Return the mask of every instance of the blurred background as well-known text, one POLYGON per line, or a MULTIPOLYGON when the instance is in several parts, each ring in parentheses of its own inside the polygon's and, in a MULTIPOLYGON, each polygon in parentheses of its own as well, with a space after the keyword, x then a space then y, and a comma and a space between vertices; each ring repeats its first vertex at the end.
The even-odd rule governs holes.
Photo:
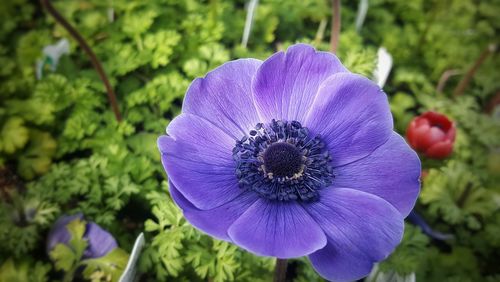
MULTIPOLYGON (((171 120, 179 113, 184 93, 192 80, 231 59, 249 57, 262 59, 297 42, 309 43, 321 50, 331 50, 333 3, 327 0, 221 0, 199 1, 156 0, 144 1, 116 0, 2 0, 0 4, 0 281, 118 281, 125 273, 143 281, 271 281, 275 260, 250 255, 233 245, 210 238, 191 227, 171 200, 155 141, 171 120), (100 226, 99 232, 115 240, 119 248, 96 258, 86 256, 82 251, 93 242, 91 223, 100 226), (69 228, 55 223, 62 215, 82 214, 69 228), (130 255, 139 233, 144 233, 144 242, 130 255)), ((419 147, 422 163, 422 190, 413 214, 407 223, 403 242, 389 258, 378 265, 368 280, 377 281, 500 281, 500 79, 498 50, 500 22, 500 1, 456 0, 362 0, 340 2, 340 33, 333 32, 337 55, 347 68, 375 80, 389 96, 396 130, 405 137, 411 120, 428 111, 440 113, 452 122, 457 132, 450 152, 434 155, 419 147)), ((291 260, 287 276, 288 281, 322 281, 305 259, 291 260)))

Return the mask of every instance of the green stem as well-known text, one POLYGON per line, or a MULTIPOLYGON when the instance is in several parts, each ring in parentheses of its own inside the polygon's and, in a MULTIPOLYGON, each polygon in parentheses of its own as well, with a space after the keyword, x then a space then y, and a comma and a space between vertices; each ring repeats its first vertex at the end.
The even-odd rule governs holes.
POLYGON ((466 186, 464 190, 460 196, 457 201, 457 205, 459 208, 463 208, 469 196, 472 191, 473 185, 470 181, 466 186))
POLYGON ((274 282, 284 282, 286 281, 287 261, 286 259, 281 259, 277 258, 276 263, 274 277, 274 282))
POLYGON ((80 264, 76 264, 78 265, 74 267, 69 271, 65 273, 63 278, 63 282, 69 282, 74 281, 74 273, 76 272, 77 266, 80 264))

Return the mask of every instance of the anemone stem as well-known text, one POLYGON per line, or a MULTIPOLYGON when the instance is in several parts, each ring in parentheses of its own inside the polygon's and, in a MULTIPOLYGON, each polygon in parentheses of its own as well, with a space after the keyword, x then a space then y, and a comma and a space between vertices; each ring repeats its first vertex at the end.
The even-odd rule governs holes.
POLYGON ((500 105, 500 91, 497 91, 495 95, 495 96, 492 97, 486 106, 484 110, 486 113, 491 114, 492 114, 494 110, 497 105, 500 105))
POLYGON ((55 9, 49 0, 40 0, 42 6, 44 6, 47 11, 57 22, 63 26, 78 43, 90 59, 91 63, 98 74, 104 85, 107 91, 108 99, 117 121, 119 122, 123 119, 119 110, 115 93, 101 64, 95 54, 85 40, 73 26, 55 9))
POLYGON ((437 93, 441 93, 443 90, 448 80, 453 76, 458 75, 462 73, 460 70, 454 69, 451 69, 447 70, 442 74, 436 87, 436 91, 437 93))
POLYGON ((459 96, 463 94, 463 93, 470 83, 473 77, 479 68, 489 56, 495 52, 497 48, 497 44, 496 43, 492 43, 487 46, 481 54, 480 56, 469 69, 463 77, 455 89, 453 93, 453 96, 459 96))
POLYGON ((286 280, 287 264, 287 260, 285 259, 276 258, 276 264, 275 269, 273 282, 285 282, 286 280))
POLYGON ((330 40, 331 52, 335 54, 337 50, 339 42, 340 31, 341 25, 341 16, 340 11, 341 5, 340 0, 332 0, 332 20, 331 35, 330 40))

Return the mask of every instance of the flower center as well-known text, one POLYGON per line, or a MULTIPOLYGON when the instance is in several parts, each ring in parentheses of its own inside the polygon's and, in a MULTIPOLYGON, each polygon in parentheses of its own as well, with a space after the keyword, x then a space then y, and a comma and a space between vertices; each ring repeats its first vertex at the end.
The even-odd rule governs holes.
POLYGON ((291 200, 312 201, 318 199, 319 195, 318 190, 330 185, 334 177, 333 170, 330 164, 331 160, 329 152, 319 136, 311 137, 307 128, 296 121, 290 121, 273 120, 268 124, 258 123, 254 130, 237 142, 233 150, 233 157, 236 163, 235 173, 241 189, 253 190, 261 196, 270 200, 287 201, 291 200))
POLYGON ((270 145, 265 151, 263 155, 264 165, 265 169, 270 173, 276 176, 281 177, 291 177, 295 174, 300 172, 303 163, 302 159, 302 155, 296 146, 285 142, 278 142, 270 145))

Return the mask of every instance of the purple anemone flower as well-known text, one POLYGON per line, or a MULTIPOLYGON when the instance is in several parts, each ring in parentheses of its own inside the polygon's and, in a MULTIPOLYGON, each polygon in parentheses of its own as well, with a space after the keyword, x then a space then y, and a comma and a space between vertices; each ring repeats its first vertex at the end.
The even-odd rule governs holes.
POLYGON ((367 275, 375 263, 387 257, 401 240, 404 226, 403 220, 412 209, 419 193, 420 162, 416 154, 393 129, 393 123, 386 95, 377 85, 368 79, 348 71, 333 54, 317 51, 309 45, 297 44, 262 61, 254 59, 241 59, 226 63, 191 83, 184 100, 181 114, 167 126, 167 135, 158 139, 163 165, 169 177, 171 195, 190 223, 207 234, 233 243, 255 254, 280 258, 293 258, 307 255, 316 271, 326 279, 338 281, 356 280, 367 275))
MULTIPOLYGON (((83 237, 87 240, 88 245, 83 255, 83 259, 103 257, 118 246, 117 243, 113 236, 94 222, 86 222, 86 229, 83 237)), ((71 235, 65 226, 74 220, 84 220, 83 214, 79 213, 74 215, 68 216, 66 215, 62 216, 55 222, 50 231, 47 240, 47 253, 50 253, 57 244, 64 244, 68 245, 71 238, 71 235)))

